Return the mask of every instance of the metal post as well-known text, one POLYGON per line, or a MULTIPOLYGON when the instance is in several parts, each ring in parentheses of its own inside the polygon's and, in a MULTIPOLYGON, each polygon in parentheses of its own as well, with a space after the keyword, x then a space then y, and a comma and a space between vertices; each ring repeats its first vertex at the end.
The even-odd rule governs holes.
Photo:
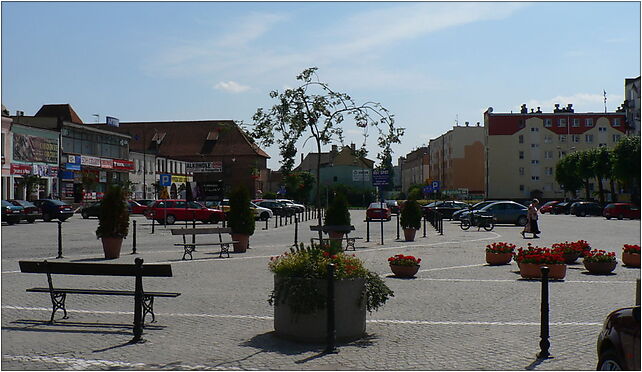
POLYGON ((370 242, 370 236, 369 238, 370 228, 369 229, 370 220, 368 219, 366 219, 367 225, 367 238, 366 242, 370 242))
POLYGON ((134 343, 140 341, 143 331, 143 319, 142 315, 143 295, 142 276, 142 272, 143 258, 136 258, 135 261, 136 268, 135 287, 134 324, 133 329, 134 337, 129 343, 134 343))
POLYGON ((399 215, 397 212, 396 216, 397 230, 397 235, 396 239, 399 240, 400 238, 400 228, 399 219, 399 215))
POLYGON ((440 230, 439 228, 440 234, 441 235, 443 235, 443 217, 440 213, 439 216, 439 224, 440 230))
POLYGON ((327 265, 328 274, 327 279, 327 302, 326 306, 327 314, 327 339, 327 345, 324 353, 336 353, 337 351, 335 347, 336 336, 335 321, 335 304, 334 277, 335 265, 331 263, 327 265))
POLYGON ((132 250, 132 254, 136 254, 136 227, 137 221, 135 220, 133 220, 133 229, 132 234, 133 232, 132 238, 133 246, 132 250))
POLYGON ((151 234, 154 234, 155 220, 156 219, 152 219, 152 227, 151 234))
POLYGON ((295 246, 298 245, 298 218, 295 214, 295 227, 294 244, 295 246))
POLYGON ((381 219, 380 224, 381 240, 381 245, 385 244, 384 243, 384 221, 385 220, 381 219))
POLYGON ((423 216, 423 236, 425 239, 426 235, 426 216, 423 216))
POLYGON ((283 216, 281 215, 279 215, 279 226, 283 226, 283 216))
POLYGON ((538 358, 547 358, 550 356, 549 351, 550 344, 549 337, 549 303, 548 296, 549 298, 548 285, 549 273, 550 269, 546 266, 541 266, 542 280, 542 287, 541 291, 542 295, 541 302, 541 322, 540 339, 541 337, 540 346, 540 351, 537 355, 538 358))
POLYGON ((63 258, 62 253, 62 222, 58 220, 58 256, 56 257, 57 259, 62 258, 63 258))
POLYGON ((277 228, 278 226, 278 218, 276 217, 279 217, 275 215, 274 217, 275 219, 275 226, 273 227, 277 228))
POLYGON ((262 229, 264 230, 268 230, 268 225, 269 217, 265 219, 265 228, 262 229))
MULTIPOLYGON (((195 221, 195 211, 193 211, 192 216, 193 214, 192 223, 192 228, 194 229, 196 228, 195 221)), ((195 236, 193 233, 192 238, 192 244, 195 244, 195 236)))

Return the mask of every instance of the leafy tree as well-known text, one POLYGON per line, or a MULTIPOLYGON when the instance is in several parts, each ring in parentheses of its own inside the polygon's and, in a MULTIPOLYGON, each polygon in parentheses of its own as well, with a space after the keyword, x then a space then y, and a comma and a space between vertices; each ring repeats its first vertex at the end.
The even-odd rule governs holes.
POLYGON ((421 228, 421 221, 422 213, 421 208, 417 200, 413 199, 408 199, 404 204, 401 210, 401 214, 400 223, 402 228, 407 229, 415 229, 417 230, 421 228))
POLYGON ((613 174, 614 178, 630 188, 633 201, 639 204, 639 191, 638 186, 640 179, 641 164, 640 161, 640 137, 634 136, 626 136, 619 141, 613 149, 613 174))
POLYGON ((588 151, 579 151, 570 155, 577 157, 576 163, 577 169, 577 174, 582 181, 585 189, 585 196, 586 200, 590 200, 590 192, 589 183, 591 178, 593 178, 595 172, 593 168, 594 163, 592 157, 588 151))
MULTIPOLYGON (((393 115, 377 102, 370 101, 359 104, 347 94, 334 91, 328 84, 319 80, 316 66, 305 70, 296 77, 300 82, 299 87, 287 89, 283 92, 271 91, 269 96, 279 102, 267 111, 259 108, 253 116, 254 125, 249 135, 269 147, 276 142, 279 146, 282 159, 282 169, 286 175, 293 169, 298 143, 303 136, 307 134, 305 141, 312 139, 316 141, 317 152, 321 154, 321 145, 326 145, 337 139, 343 144, 343 123, 346 118, 352 118, 355 125, 363 131, 364 143, 357 152, 357 156, 365 156, 366 151, 365 147, 369 129, 373 128, 378 131, 377 143, 381 151, 377 156, 381 161, 392 154, 391 145, 400 141, 405 129, 395 127, 393 115)), ((320 208, 320 155, 317 160, 316 175, 316 198, 317 208, 320 208)), ((319 227, 322 223, 319 213, 318 221, 319 227)), ((318 238, 322 238, 321 230, 318 238)))
POLYGON ((570 192, 573 198, 577 198, 576 191, 582 184, 578 174, 577 173, 577 156, 573 154, 569 154, 558 161, 558 162, 555 168, 555 179, 560 185, 565 192, 570 192))
POLYGON ((240 185, 233 190, 230 196, 230 210, 227 217, 229 226, 234 234, 238 234, 253 235, 255 228, 255 224, 254 215, 250 208, 250 197, 248 191, 244 186, 240 185))
POLYGON ((287 195, 291 196, 295 200, 301 202, 308 203, 308 198, 311 191, 313 187, 315 181, 314 177, 311 173, 307 172, 294 172, 286 175, 285 180, 287 195))
POLYGON ((589 150, 587 151, 592 162, 592 167, 593 173, 597 180, 598 184, 599 201, 601 205, 605 205, 603 179, 610 178, 612 173, 611 154, 611 150, 603 146, 589 150))
POLYGON ((97 238, 123 238, 128 235, 129 221, 129 215, 126 203, 126 193, 120 185, 110 185, 102 200, 102 207, 100 211, 98 226, 96 230, 96 234, 97 238))
POLYGON ((325 225, 350 225, 351 220, 349 211, 349 207, 348 202, 344 194, 339 192, 334 198, 332 202, 329 206, 326 213, 325 218, 325 225))

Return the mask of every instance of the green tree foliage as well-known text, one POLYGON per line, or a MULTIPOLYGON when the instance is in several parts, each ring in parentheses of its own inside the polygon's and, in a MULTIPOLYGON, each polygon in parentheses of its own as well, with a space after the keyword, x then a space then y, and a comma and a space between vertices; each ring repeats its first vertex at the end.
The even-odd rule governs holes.
POLYGON ((97 238, 107 237, 116 238, 123 238, 128 235, 129 219, 128 209, 126 203, 126 193, 120 185, 110 185, 102 200, 102 205, 100 212, 98 226, 96 233, 97 238))
POLYGON ((286 188, 288 197, 289 197, 299 202, 308 203, 310 194, 315 183, 315 179, 313 175, 309 172, 294 172, 286 175, 285 180, 286 188))
POLYGON ((340 193, 337 193, 328 208, 325 217, 325 225, 350 225, 351 221, 348 202, 344 194, 340 193))
POLYGON ((641 164, 640 161, 640 137, 634 136, 626 136, 617 143, 613 150, 613 174, 617 180, 627 184, 640 179, 641 164))
POLYGON ((421 208, 417 200, 413 199, 408 199, 404 204, 401 210, 400 223, 401 227, 405 229, 417 229, 417 230, 421 228, 421 221, 422 213, 421 208))
POLYGON ((560 185, 565 192, 570 192, 575 199, 577 196, 575 191, 583 185, 577 171, 577 162, 578 158, 572 154, 569 154, 558 161, 558 162, 555 168, 555 179, 560 185))
POLYGON ((577 169, 577 174, 581 179, 585 189, 585 199, 588 200, 590 199, 590 189, 589 185, 590 179, 594 177, 595 172, 593 167, 594 163, 590 153, 586 151, 581 151, 570 154, 572 156, 577 157, 576 163, 577 169))
POLYGON ((599 199, 601 205, 605 204, 604 188, 603 183, 603 179, 612 178, 612 165, 611 161, 612 157, 612 151, 603 146, 596 148, 587 151, 588 155, 592 162, 592 166, 593 176, 597 179, 599 199))
POLYGON ((227 216, 229 226, 233 233, 240 234, 253 235, 255 228, 255 224, 254 215, 250 208, 250 199, 248 191, 244 186, 240 185, 233 190, 230 196, 230 210, 227 216))

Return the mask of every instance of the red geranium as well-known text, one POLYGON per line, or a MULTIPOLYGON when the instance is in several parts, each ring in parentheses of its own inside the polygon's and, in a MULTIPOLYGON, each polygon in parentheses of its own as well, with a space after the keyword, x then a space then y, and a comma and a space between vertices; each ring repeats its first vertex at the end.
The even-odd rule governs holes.
POLYGON ((517 253, 514 256, 515 261, 519 263, 549 264, 564 264, 564 256, 559 250, 555 250, 550 248, 541 247, 534 247, 529 244, 527 248, 519 248, 517 253))
POLYGON ((513 253, 516 246, 513 244, 505 242, 497 242, 486 246, 486 252, 493 253, 513 253))
POLYGON ((640 245, 634 245, 624 244, 623 248, 623 252, 633 254, 640 254, 640 245))
POLYGON ((607 252, 603 250, 596 250, 598 249, 587 252, 585 255, 584 261, 589 262, 616 262, 615 252, 607 252))
POLYGON ((402 254, 398 254, 388 258, 388 260, 389 264, 393 265, 410 266, 418 266, 421 261, 421 258, 417 258, 413 256, 406 256, 402 254))

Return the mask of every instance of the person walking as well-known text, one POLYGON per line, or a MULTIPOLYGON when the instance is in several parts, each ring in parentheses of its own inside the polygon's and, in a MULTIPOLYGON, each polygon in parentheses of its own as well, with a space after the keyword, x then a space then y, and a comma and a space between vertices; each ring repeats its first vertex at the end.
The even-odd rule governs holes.
POLYGON ((538 227, 538 209, 539 203, 538 199, 533 199, 532 203, 528 206, 527 217, 527 223, 524 229, 521 234, 525 239, 525 233, 529 232, 533 234, 533 238, 539 238, 538 234, 542 233, 541 232, 538 227))

